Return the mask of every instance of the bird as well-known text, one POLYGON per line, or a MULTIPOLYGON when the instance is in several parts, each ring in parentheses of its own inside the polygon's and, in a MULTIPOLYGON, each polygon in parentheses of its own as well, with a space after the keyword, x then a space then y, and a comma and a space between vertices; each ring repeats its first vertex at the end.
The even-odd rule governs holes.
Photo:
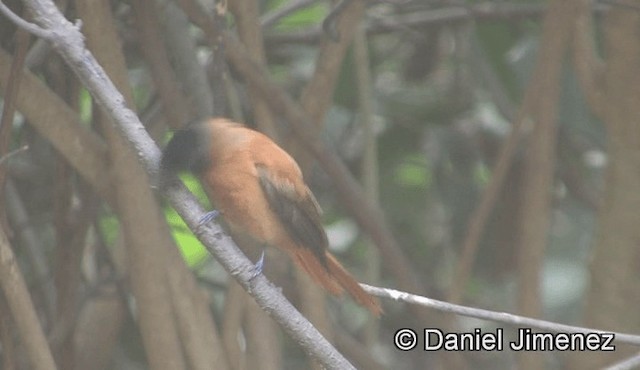
POLYGON ((322 223, 322 211, 315 197, 305 182, 300 168, 293 158, 266 135, 226 118, 215 117, 194 121, 175 133, 163 151, 160 165, 162 177, 188 170, 199 178, 208 197, 233 231, 247 234, 259 243, 279 248, 288 254, 296 265, 308 273, 313 280, 333 295, 340 296, 346 291, 356 302, 366 308, 375 316, 380 316, 382 309, 377 299, 366 292, 357 281, 328 250, 328 239, 322 223))

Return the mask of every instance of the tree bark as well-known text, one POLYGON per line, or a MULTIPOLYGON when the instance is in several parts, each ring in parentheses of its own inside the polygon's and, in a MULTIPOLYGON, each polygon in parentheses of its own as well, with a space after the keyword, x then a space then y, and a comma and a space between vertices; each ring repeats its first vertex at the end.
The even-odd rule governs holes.
MULTIPOLYGON (((604 81, 604 109, 603 114, 608 136, 609 166, 607 170, 605 197, 599 216, 599 229, 591 265, 591 286, 586 300, 584 321, 586 325, 601 329, 640 332, 640 316, 637 311, 640 306, 640 287, 637 283, 640 276, 640 212, 640 170, 640 68, 640 44, 637 37, 640 32, 640 13, 614 6, 605 19, 604 34, 606 61, 604 81)), ((627 346, 618 346, 614 352, 577 353, 572 355, 569 367, 575 369, 600 368, 635 352, 627 346)))

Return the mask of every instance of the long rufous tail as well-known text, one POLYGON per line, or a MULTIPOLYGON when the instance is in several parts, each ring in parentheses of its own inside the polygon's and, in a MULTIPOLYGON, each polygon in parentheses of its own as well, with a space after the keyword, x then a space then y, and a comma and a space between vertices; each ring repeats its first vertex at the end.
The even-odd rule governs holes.
POLYGON ((332 294, 336 295, 340 295, 346 290, 352 296, 355 301, 369 310, 376 316, 380 316, 382 309, 376 298, 365 292, 359 284, 339 262, 335 257, 328 252, 326 254, 327 260, 327 264, 326 268, 318 259, 312 251, 305 248, 297 248, 294 257, 296 262, 319 284, 332 294))

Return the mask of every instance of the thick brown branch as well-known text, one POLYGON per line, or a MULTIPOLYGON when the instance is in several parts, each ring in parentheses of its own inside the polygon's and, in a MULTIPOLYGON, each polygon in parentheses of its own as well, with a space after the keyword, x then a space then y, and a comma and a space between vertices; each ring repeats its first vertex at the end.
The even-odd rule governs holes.
POLYGON ((7 301, 20 336, 27 352, 32 367, 36 370, 55 370, 56 368, 54 361, 34 307, 25 282, 18 265, 10 245, 3 230, 0 227, 0 283, 7 301))
MULTIPOLYGON (((17 96, 16 107, 28 120, 38 133, 47 139, 94 188, 99 195, 111 202, 111 190, 108 182, 104 176, 107 172, 106 145, 97 135, 89 131, 80 121, 78 114, 74 111, 59 97, 53 92, 38 78, 30 72, 24 70, 21 80, 21 87, 17 96), (68 140, 73 136, 74 140, 68 140)), ((8 73, 13 59, 5 52, 0 49, 0 86, 6 86, 8 73)))

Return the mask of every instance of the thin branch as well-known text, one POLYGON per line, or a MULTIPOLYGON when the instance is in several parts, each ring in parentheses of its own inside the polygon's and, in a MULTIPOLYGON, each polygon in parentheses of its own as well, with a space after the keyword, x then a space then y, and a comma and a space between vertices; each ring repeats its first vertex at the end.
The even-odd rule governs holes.
POLYGON ((640 11, 640 6, 636 3, 627 2, 619 0, 598 0, 598 2, 611 5, 612 6, 616 6, 626 8, 631 10, 640 11))
POLYGON ((636 369, 640 368, 640 353, 637 353, 631 357, 625 359, 609 366, 608 366, 603 370, 629 370, 636 369))
POLYGON ((4 162, 7 161, 14 156, 29 149, 28 145, 27 145, 22 146, 22 147, 12 151, 0 157, 0 165, 3 165, 4 162))
POLYGON ((180 90, 178 82, 174 72, 171 67, 170 61, 160 30, 156 5, 156 1, 146 0, 144 1, 135 1, 131 3, 133 9, 140 40, 139 44, 150 69, 156 89, 162 101, 163 110, 169 122, 174 123, 189 121, 189 106, 186 97, 180 90))
MULTIPOLYGON (((200 226, 199 223, 205 213, 195 197, 179 182, 165 188, 165 194, 176 210, 207 248, 233 277, 249 292, 259 305, 280 324, 287 333, 310 355, 318 360, 328 369, 352 369, 353 367, 286 299, 279 290, 275 287, 262 275, 251 280, 253 265, 218 224, 200 226)), ((55 37, 52 41, 56 50, 65 60, 94 98, 111 117, 125 137, 135 149, 146 169, 153 178, 157 175, 160 156, 160 150, 148 135, 134 112, 124 105, 124 99, 94 57, 85 47, 83 37, 78 28, 65 19, 51 0, 26 0, 37 22, 47 29, 55 30, 55 37)))
MULTIPOLYGON (((235 18, 236 28, 239 36, 249 52, 255 60, 263 65, 267 65, 262 29, 259 24, 259 4, 253 0, 236 0, 229 3, 230 10, 233 14, 235 18)), ((253 108, 253 115, 255 118, 256 124, 260 131, 266 134, 276 141, 278 141, 278 133, 273 115, 268 105, 257 91, 256 93, 250 85, 248 91, 250 101, 253 108)))
MULTIPOLYGON (((371 202, 378 203, 380 198, 379 185, 380 184, 377 135, 375 128, 375 101, 373 89, 373 80, 370 62, 367 37, 362 25, 358 26, 353 43, 353 50, 358 96, 359 123, 363 132, 363 155, 361 165, 363 189, 367 192, 367 197, 371 202)), ((366 239, 366 281, 373 282, 381 281, 381 260, 379 251, 372 242, 366 239)), ((369 315, 364 332, 364 340, 370 347, 377 343, 380 326, 380 321, 369 315)))
MULTIPOLYGON (((339 40, 324 38, 319 46, 318 55, 313 75, 301 93, 300 104, 310 119, 310 123, 315 132, 324 125, 325 117, 333 101, 333 95, 338 78, 347 50, 364 15, 365 7, 363 0, 342 0, 335 11, 332 20, 328 18, 325 22, 332 29, 333 37, 339 37, 339 40)), ((304 170, 306 166, 303 157, 301 166, 304 170)))
POLYGON ((18 16, 1 1, 0 2, 0 13, 2 13, 14 23, 19 27, 36 36, 45 39, 49 40, 54 37, 53 33, 47 30, 25 20, 18 16))
MULTIPOLYGON (((154 2, 164 11, 157 16, 161 21, 163 29, 162 34, 176 77, 182 86, 188 86, 185 92, 187 99, 192 105, 196 117, 204 117, 211 116, 214 111, 214 94, 205 69, 198 60, 196 43, 191 36, 190 29, 191 25, 187 16, 176 2, 167 0, 154 2)), ((175 129, 181 127, 185 122, 168 122, 175 129)))
POLYGON ((603 96, 603 89, 604 63, 597 54, 593 38, 594 37, 592 15, 590 9, 592 3, 588 0, 576 1, 578 8, 576 13, 572 44, 573 56, 573 64, 575 68, 576 74, 590 108, 596 116, 602 119, 606 103, 603 96))
POLYGON ((640 346, 640 335, 636 335, 624 333, 600 330, 591 328, 568 325, 502 312, 487 310, 465 306, 446 302, 404 292, 392 289, 376 287, 364 284, 361 284, 364 290, 371 294, 379 297, 407 303, 431 308, 442 312, 451 313, 463 316, 507 324, 511 326, 535 328, 544 331, 549 331, 559 333, 581 333, 614 334, 616 342, 638 346, 640 346))

